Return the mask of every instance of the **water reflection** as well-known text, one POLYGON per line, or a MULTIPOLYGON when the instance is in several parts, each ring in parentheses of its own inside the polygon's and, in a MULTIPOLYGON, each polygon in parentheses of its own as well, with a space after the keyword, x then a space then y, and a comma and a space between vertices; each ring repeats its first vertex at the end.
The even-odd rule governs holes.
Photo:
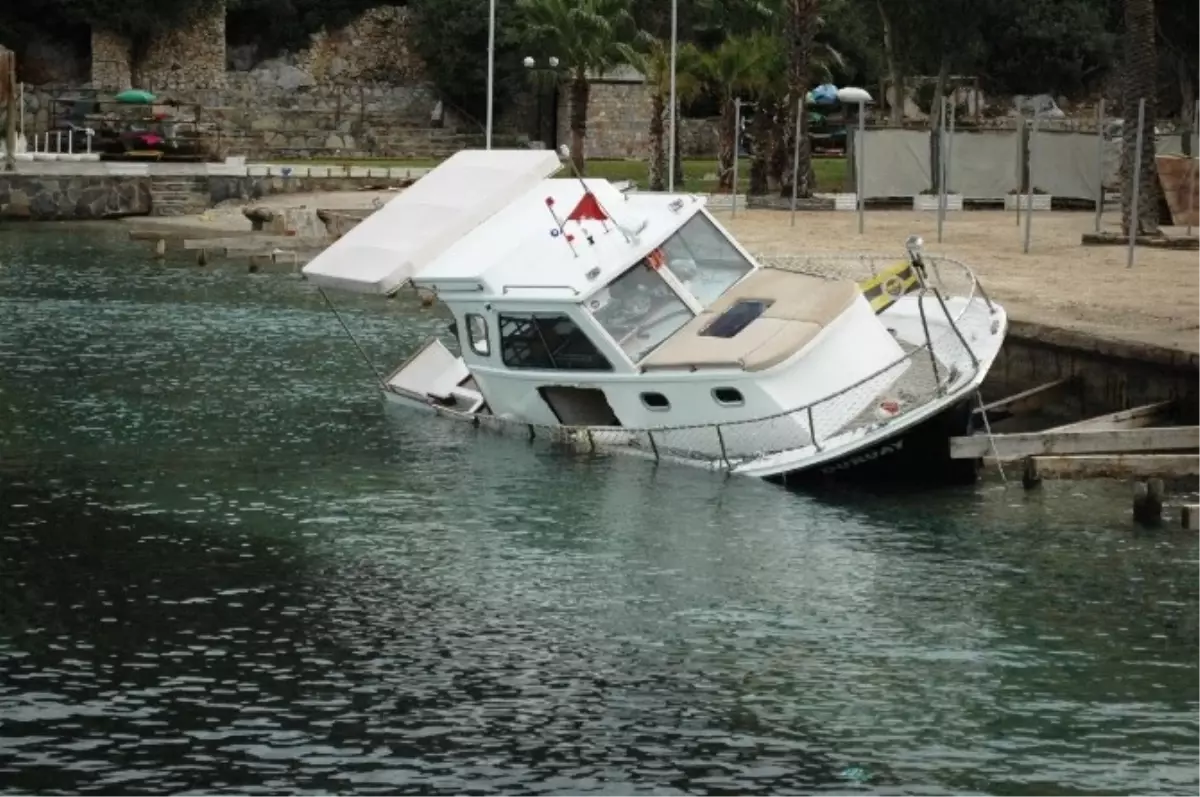
MULTIPOLYGON (((1170 793, 1197 789, 1196 538, 1129 532, 1123 489, 1048 484, 1038 495, 992 486, 917 498, 902 493, 797 495, 767 484, 626 459, 570 454, 419 416, 385 414, 366 371, 310 287, 294 278, 146 262, 145 253, 111 237, 66 239, 32 229, 0 235, 0 488, 0 790, 11 792, 747 793, 837 791, 929 793, 1170 793)), ((348 321, 372 356, 391 363, 445 323, 407 298, 344 301, 348 321)))

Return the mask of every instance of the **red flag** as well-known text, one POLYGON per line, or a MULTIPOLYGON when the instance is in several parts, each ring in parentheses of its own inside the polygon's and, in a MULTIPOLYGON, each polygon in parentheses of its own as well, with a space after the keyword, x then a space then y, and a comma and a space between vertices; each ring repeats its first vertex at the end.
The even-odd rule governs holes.
POLYGON ((577 221, 590 220, 603 221, 609 218, 600 206, 594 195, 588 190, 579 202, 567 217, 567 221, 577 221))

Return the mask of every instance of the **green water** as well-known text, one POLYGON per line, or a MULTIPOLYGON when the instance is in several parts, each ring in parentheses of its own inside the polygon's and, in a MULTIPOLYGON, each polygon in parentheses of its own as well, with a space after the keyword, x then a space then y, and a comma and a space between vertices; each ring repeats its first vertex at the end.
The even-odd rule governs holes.
MULTIPOLYGON (((313 288, 293 276, 153 261, 118 228, 2 227, 0 240, 0 792, 145 793, 795 793, 1194 794, 1198 791, 1197 537, 1130 526, 1126 485, 1050 483, 1032 494, 997 482, 929 495, 794 494, 760 482, 622 458, 579 456, 383 408, 367 372, 313 288)), ((338 298, 371 357, 391 366, 445 320, 405 296, 393 301, 338 298)))

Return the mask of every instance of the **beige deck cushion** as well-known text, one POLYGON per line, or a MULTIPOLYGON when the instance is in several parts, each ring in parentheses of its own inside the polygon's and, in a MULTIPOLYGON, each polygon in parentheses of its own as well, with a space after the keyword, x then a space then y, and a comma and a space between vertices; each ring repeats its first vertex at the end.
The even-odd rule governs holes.
POLYGON ((761 371, 777 365, 802 349, 830 322, 847 309, 861 293, 853 281, 835 281, 779 270, 763 269, 746 278, 677 332, 640 363, 642 370, 712 367, 740 368, 747 371, 761 371), (700 334, 706 327, 735 303, 747 299, 773 300, 773 304, 758 318, 732 338, 707 337, 700 334))
POLYGON ((857 284, 849 280, 830 280, 805 274, 772 269, 761 269, 736 285, 707 309, 718 316, 737 302, 747 299, 774 300, 773 304, 765 311, 764 316, 770 318, 783 318, 814 323, 824 327, 848 308, 861 293, 857 284))

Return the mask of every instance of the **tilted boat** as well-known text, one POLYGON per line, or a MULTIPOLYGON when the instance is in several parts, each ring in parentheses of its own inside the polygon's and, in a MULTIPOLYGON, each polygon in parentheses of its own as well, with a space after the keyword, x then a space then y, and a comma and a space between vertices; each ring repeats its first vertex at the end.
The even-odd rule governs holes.
POLYGON ((753 257, 715 220, 700 196, 620 191, 606 180, 552 177, 564 167, 554 151, 469 149, 448 159, 323 251, 302 270, 320 288, 389 295, 410 284, 437 297, 453 315, 451 347, 434 336, 380 383, 387 401, 494 430, 791 483, 834 476, 947 484, 974 480, 978 462, 950 458, 949 437, 971 433, 974 401, 1008 331, 1005 310, 987 297, 971 270, 957 262, 924 255, 917 237, 896 245, 899 257, 841 256, 753 257))

